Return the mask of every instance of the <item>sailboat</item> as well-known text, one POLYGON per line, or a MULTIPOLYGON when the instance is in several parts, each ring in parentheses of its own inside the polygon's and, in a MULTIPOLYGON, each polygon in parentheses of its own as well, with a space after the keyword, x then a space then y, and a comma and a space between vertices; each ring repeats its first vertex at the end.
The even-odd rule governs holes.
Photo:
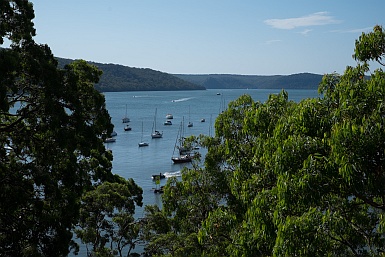
POLYGON ((152 133, 151 136, 153 138, 162 138, 163 134, 164 133, 159 132, 156 128, 156 122, 157 110, 156 108, 155 113, 153 127, 152 133))
POLYGON ((143 120, 142 122, 142 129, 141 142, 138 143, 139 148, 140 147, 149 146, 149 143, 143 141, 143 120))
POLYGON ((189 107, 189 121, 187 126, 189 127, 193 127, 193 124, 190 120, 190 105, 189 107))
POLYGON ((122 123, 126 123, 130 122, 130 120, 127 115, 127 103, 126 105, 126 110, 125 117, 122 118, 122 123))
POLYGON ((182 121, 178 132, 177 137, 174 148, 173 157, 172 155, 171 159, 173 162, 174 163, 184 163, 191 162, 193 158, 193 155, 190 154, 190 151, 183 151, 182 153, 181 149, 185 149, 183 147, 183 137, 182 135, 183 123, 182 121), (178 153, 175 157, 175 153, 176 149, 178 149, 177 153, 178 153))

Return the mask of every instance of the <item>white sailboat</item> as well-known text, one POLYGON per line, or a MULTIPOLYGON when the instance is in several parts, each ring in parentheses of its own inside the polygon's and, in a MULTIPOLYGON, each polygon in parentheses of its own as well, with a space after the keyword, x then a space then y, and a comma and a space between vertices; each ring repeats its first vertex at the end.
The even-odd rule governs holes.
POLYGON ((142 131, 141 140, 138 144, 139 147, 149 146, 149 143, 144 141, 143 140, 143 120, 142 122, 142 131))
POLYGON ((190 105, 189 107, 189 121, 187 126, 189 127, 193 127, 193 124, 190 120, 190 105))
POLYGON ((163 132, 158 131, 156 128, 156 122, 157 110, 156 108, 155 113, 153 127, 151 137, 154 138, 162 138, 163 134, 163 132))
POLYGON ((126 105, 126 110, 125 117, 122 118, 122 123, 126 123, 130 122, 130 120, 127 115, 127 103, 126 105))
POLYGON ((175 164, 180 163, 185 163, 192 162, 192 160, 194 156, 188 151, 183 147, 183 138, 182 134, 183 128, 183 123, 182 121, 179 129, 174 147, 173 155, 172 155, 171 159, 175 164), (174 153, 177 152, 177 154, 174 153))

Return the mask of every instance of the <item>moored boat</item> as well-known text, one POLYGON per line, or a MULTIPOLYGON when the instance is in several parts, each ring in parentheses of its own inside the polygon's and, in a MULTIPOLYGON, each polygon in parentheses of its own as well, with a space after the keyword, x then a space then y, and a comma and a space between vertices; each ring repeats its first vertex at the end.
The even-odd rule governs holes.
POLYGON ((142 129, 141 140, 138 144, 139 148, 140 147, 150 146, 148 145, 150 144, 144 141, 143 140, 143 120, 142 122, 142 129))
POLYGON ((192 162, 193 156, 188 154, 189 155, 182 155, 174 157, 171 158, 174 164, 175 163, 185 163, 192 162))
POLYGON ((103 141, 106 143, 111 143, 116 142, 116 139, 114 138, 107 138, 103 141))
POLYGON ((159 132, 161 131, 156 130, 156 122, 157 110, 156 108, 155 113, 153 127, 153 131, 151 135, 152 138, 162 138, 163 134, 164 133, 159 132))
POLYGON ((126 111, 125 115, 122 119, 122 123, 126 123, 130 122, 130 120, 127 115, 127 103, 126 105, 126 111))
POLYGON ((193 156, 190 151, 183 146, 184 140, 183 135, 182 137, 183 126, 183 122, 181 122, 176 141, 174 147, 174 151, 172 156, 171 159, 175 165, 175 163, 183 163, 192 162, 193 156), (177 151, 177 155, 174 155, 177 149, 180 149, 177 151))

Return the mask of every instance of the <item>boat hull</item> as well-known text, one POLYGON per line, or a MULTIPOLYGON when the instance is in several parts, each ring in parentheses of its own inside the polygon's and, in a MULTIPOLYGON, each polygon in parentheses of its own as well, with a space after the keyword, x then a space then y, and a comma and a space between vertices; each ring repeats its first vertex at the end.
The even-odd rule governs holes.
POLYGON ((158 131, 155 131, 155 133, 152 133, 151 136, 153 138, 162 138, 163 134, 158 131))
POLYGON ((173 157, 171 158, 174 163, 185 163, 192 162, 192 157, 187 155, 183 155, 185 156, 173 157))

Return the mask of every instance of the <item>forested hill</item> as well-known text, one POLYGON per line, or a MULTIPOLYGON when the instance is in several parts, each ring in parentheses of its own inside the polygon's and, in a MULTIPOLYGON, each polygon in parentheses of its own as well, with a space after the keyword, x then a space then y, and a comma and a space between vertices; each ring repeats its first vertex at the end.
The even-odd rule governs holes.
POLYGON ((321 82, 323 75, 307 73, 299 73, 301 74, 285 75, 272 75, 268 76, 254 75, 234 75, 218 74, 196 75, 175 74, 175 76, 187 81, 203 86, 208 89, 218 89, 222 88, 229 89, 243 89, 247 88, 252 89, 317 89, 320 82, 321 82))
MULTIPOLYGON (((100 68, 103 72, 99 83, 95 85, 96 89, 103 92, 112 91, 163 91, 186 90, 223 89, 243 89, 247 88, 252 89, 317 89, 318 85, 321 81, 322 75, 308 73, 304 73, 289 75, 269 75, 265 76, 259 75, 243 75, 221 74, 206 74, 198 75, 176 74, 170 74, 146 68, 136 68, 113 64, 105 64, 93 62, 88 62, 100 68)), ((71 59, 57 58, 60 68, 74 60, 71 59)))
MULTIPOLYGON (((188 90, 205 90, 205 87, 189 82, 170 74, 146 68, 136 68, 113 64, 105 64, 93 62, 88 62, 94 65, 103 71, 99 84, 94 85, 96 89, 103 92, 114 91, 165 91, 188 90)), ((57 58, 59 63, 59 67, 63 67, 73 61, 75 61, 71 59, 57 58)))

